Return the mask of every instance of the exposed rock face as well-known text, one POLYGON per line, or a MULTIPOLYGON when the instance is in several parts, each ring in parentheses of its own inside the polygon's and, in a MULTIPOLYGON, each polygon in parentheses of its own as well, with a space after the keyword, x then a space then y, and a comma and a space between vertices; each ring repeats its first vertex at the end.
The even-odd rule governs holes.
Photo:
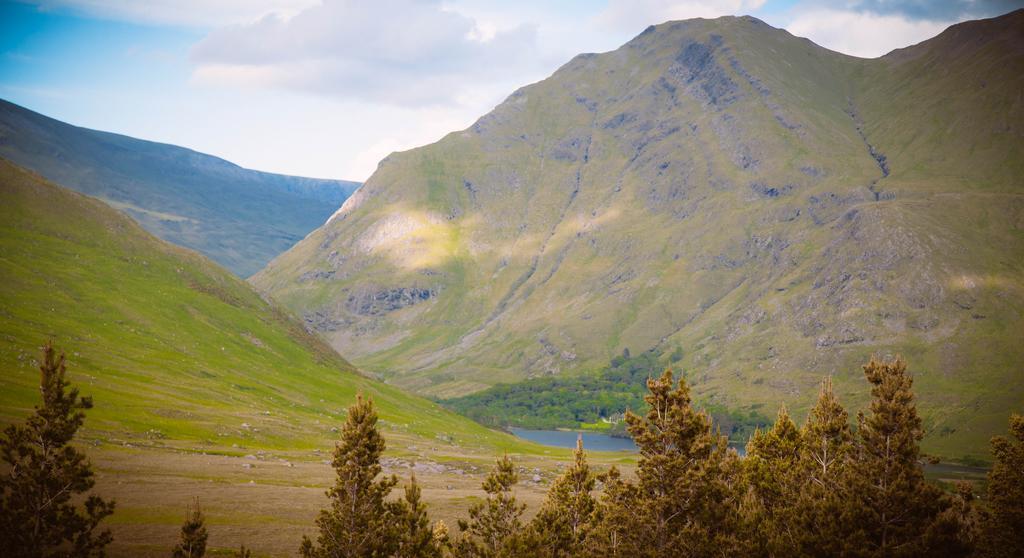
POLYGON ((1024 86, 1024 11, 997 20, 956 26, 935 39, 872 61, 842 56, 747 17, 671 22, 651 28, 612 53, 577 56, 548 79, 521 89, 467 130, 451 134, 436 144, 387 157, 364 187, 325 225, 254 278, 256 284, 299 312, 316 312, 313 322, 343 354, 407 387, 444 397, 530 376, 588 371, 622 350, 681 346, 698 394, 732 405, 789 403, 798 409, 812 402, 820 376, 831 373, 846 394, 864 394, 858 365, 873 353, 905 353, 919 374, 916 385, 933 424, 956 428, 948 443, 979 440, 1002 428, 1005 411, 1024 395, 1019 363, 1024 360, 1024 190, 1024 108, 1018 97, 1024 86))
POLYGON ((356 295, 350 295, 347 300, 346 308, 349 312, 361 316, 373 316, 401 309, 430 299, 438 295, 435 289, 401 287, 356 295))

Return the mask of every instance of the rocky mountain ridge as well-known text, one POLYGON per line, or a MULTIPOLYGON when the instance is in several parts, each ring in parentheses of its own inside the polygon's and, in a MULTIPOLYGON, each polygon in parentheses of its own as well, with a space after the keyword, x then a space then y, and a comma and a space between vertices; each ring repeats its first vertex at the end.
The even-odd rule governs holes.
POLYGON ((671 22, 651 27, 615 52, 579 55, 547 79, 521 89, 471 127, 431 145, 387 157, 366 184, 327 223, 252 278, 256 285, 290 307, 355 363, 408 388, 446 398, 527 377, 593 371, 624 349, 683 348, 680 365, 703 398, 723 405, 752 408, 787 401, 798 411, 809 404, 822 375, 833 375, 839 388, 858 404, 859 363, 873 353, 901 353, 911 361, 926 408, 930 443, 945 453, 982 451, 989 434, 1000 430, 1007 410, 1020 408, 1024 285, 1024 100, 1024 10, 998 18, 956 25, 930 41, 870 61, 838 54, 749 17, 671 22))

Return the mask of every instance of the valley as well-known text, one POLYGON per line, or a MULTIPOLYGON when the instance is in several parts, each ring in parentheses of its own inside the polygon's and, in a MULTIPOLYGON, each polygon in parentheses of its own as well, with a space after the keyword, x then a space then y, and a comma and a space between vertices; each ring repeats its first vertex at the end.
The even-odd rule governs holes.
MULTIPOLYGON (((39 400, 38 348, 49 338, 68 355, 69 379, 95 401, 78 441, 98 468, 98 490, 117 498, 114 556, 163 556, 191 497, 201 496, 213 523, 214 545, 225 549, 243 541, 260 541, 262 553, 291 554, 323 499, 323 490, 331 473, 328 459, 347 408, 358 391, 374 399, 380 410, 395 472, 407 477, 414 464, 440 514, 454 515, 478 488, 483 474, 500 451, 522 456, 523 467, 542 468, 547 476, 569 452, 535 445, 481 426, 416 396, 366 378, 285 313, 262 300, 250 286, 202 256, 155 239, 126 216, 96 200, 65 190, 24 169, 0 160, 0 364, 5 372, 0 383, 0 421, 6 424, 22 420, 39 400), (261 532, 282 522, 283 535, 261 532)), ((534 483, 523 487, 538 500, 544 489, 534 483)), ((630 456, 608 455, 609 462, 630 461, 630 456)))
POLYGON ((155 236, 202 253, 241 277, 247 277, 316 228, 359 186, 358 182, 297 177, 248 170, 221 159, 184 148, 69 125, 0 99, 0 155, 65 187, 98 198, 129 215, 155 236))
MULTIPOLYGON (((62 459, 47 438, 14 428, 33 415, 39 432, 61 437, 45 345, 64 353, 70 385, 92 400, 64 411, 86 414, 70 445, 86 454, 95 475, 94 493, 117 503, 100 525, 114 534, 106 554, 115 557, 168 556, 191 506, 203 506, 211 556, 316 556, 377 543, 385 556, 465 558, 528 556, 569 544, 559 556, 792 555, 832 555, 873 546, 881 557, 900 536, 907 555, 983 556, 1020 534, 1010 527, 1024 483, 1024 267, 1024 9, 955 25, 932 38, 869 60, 835 52, 750 16, 672 21, 650 26, 614 51, 576 55, 547 78, 518 89, 471 125, 428 145, 387 155, 365 183, 264 173, 184 148, 73 126, 0 99, 0 429, 5 427, 1 527, 17 524, 18 488, 63 471, 22 464, 62 459), (414 478, 426 507, 410 504, 414 478), (890 532, 889 509, 904 523, 890 532)), ((301 16, 259 19, 259 26, 285 26, 301 16)))

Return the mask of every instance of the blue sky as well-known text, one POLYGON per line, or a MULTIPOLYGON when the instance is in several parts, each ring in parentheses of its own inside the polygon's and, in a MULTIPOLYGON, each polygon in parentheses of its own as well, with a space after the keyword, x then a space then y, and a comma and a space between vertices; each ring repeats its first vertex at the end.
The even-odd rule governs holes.
POLYGON ((447 132, 465 128, 519 86, 544 78, 576 53, 612 50, 651 24, 673 19, 748 13, 839 52, 870 57, 926 39, 957 21, 1002 14, 1024 5, 1024 0, 613 0, 598 1, 380 0, 51 0, 24 2, 0 1, 0 97, 73 124, 186 146, 256 169, 302 175, 365 180, 384 155, 437 140, 447 132))

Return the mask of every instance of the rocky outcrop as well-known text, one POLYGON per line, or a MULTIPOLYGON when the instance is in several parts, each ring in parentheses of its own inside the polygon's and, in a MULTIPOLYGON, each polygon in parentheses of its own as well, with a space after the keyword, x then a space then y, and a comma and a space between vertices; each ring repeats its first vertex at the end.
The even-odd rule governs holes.
POLYGON ((349 295, 345 304, 347 311, 360 316, 373 316, 395 311, 432 299, 438 295, 438 290, 433 288, 400 287, 349 295))

